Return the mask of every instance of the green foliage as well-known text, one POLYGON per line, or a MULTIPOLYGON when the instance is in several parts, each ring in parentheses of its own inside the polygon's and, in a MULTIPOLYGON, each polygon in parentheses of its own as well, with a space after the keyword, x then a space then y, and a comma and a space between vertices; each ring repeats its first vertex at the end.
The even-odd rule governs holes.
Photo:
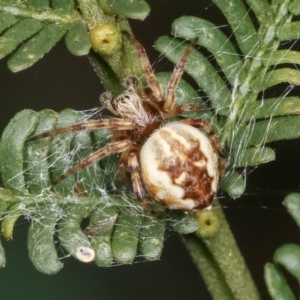
MULTIPOLYGON (((266 1, 246 1, 252 11, 259 22, 259 27, 250 16, 243 1, 225 1, 213 0, 215 4, 221 11, 227 19, 231 29, 231 34, 237 42, 236 44, 216 25, 202 18, 190 16, 184 16, 174 21, 172 25, 172 34, 177 38, 166 36, 160 37, 156 42, 156 48, 174 63, 180 58, 186 46, 182 39, 193 41, 197 47, 189 56, 186 71, 206 95, 214 118, 213 123, 218 128, 223 128, 219 131, 222 140, 228 150, 228 165, 229 175, 234 169, 259 165, 275 159, 275 153, 273 149, 266 145, 271 142, 288 139, 295 139, 300 137, 299 125, 300 119, 298 114, 300 103, 300 98, 294 97, 282 96, 280 90, 278 98, 265 98, 270 89, 283 84, 294 86, 299 84, 299 72, 295 64, 299 61, 299 52, 291 49, 284 49, 285 45, 280 43, 289 39, 298 39, 300 35, 297 29, 297 22, 292 21, 293 9, 289 10, 289 1, 275 2, 271 4, 266 1), (205 58, 207 51, 212 55, 210 59, 205 58)), ((222 184, 223 189, 227 192, 226 182, 232 186, 232 182, 225 177, 222 184)), ((296 1, 292 1, 295 10, 296 1)))
MULTIPOLYGON (((46 274, 53 274, 58 272, 62 267, 56 247, 57 242, 68 253, 80 261, 85 262, 93 261, 100 266, 109 266, 116 261, 120 264, 130 264, 139 254, 148 260, 158 259, 161 254, 166 228, 168 226, 181 233, 191 233, 197 229, 197 223, 191 214, 174 214, 162 211, 159 219, 154 215, 145 214, 132 195, 125 196, 123 187, 112 191, 112 180, 116 181, 115 174, 115 166, 107 160, 91 166, 77 173, 58 184, 54 185, 53 180, 62 174, 69 168, 106 141, 108 132, 102 130, 90 132, 68 133, 35 141, 27 140, 31 136, 49 130, 65 126, 79 122, 87 117, 85 114, 70 109, 66 109, 58 113, 48 109, 37 112, 30 110, 24 110, 18 113, 9 123, 3 133, 0 144, 0 162, 2 181, 4 188, 0 188, 0 215, 3 219, 1 225, 2 236, 6 239, 13 239, 13 229, 18 219, 24 215, 32 220, 28 234, 28 250, 31 261, 38 270, 46 274), (84 219, 88 224, 82 228, 84 219)), ((0 245, 0 265, 5 266, 5 253, 0 245)))
MULTIPOLYGON (((0 213, 3 219, 1 225, 2 235, 8 239, 12 238, 15 224, 21 215, 32 219, 28 235, 28 250, 30 259, 38 270, 47 274, 54 274, 62 268, 56 246, 57 242, 68 253, 82 262, 94 261, 99 266, 108 266, 115 262, 122 264, 131 263, 138 254, 149 260, 158 259, 162 250, 165 230, 169 226, 180 233, 187 234, 196 231, 198 224, 192 215, 160 211, 160 218, 146 214, 134 199, 126 185, 120 191, 114 188, 118 179, 115 175, 116 164, 113 158, 108 158, 69 177, 55 186, 53 181, 82 158, 107 142, 108 134, 105 130, 91 132, 69 133, 35 141, 27 140, 31 135, 76 123, 87 117, 81 113, 69 109, 58 113, 48 110, 37 112, 29 110, 22 111, 13 118, 3 133, 0 144, 0 162, 3 187, 0 191, 0 213)), ((228 22, 229 34, 209 21, 198 17, 186 16, 176 19, 172 25, 172 36, 163 36, 156 41, 156 48, 174 63, 178 61, 189 43, 194 43, 194 49, 188 57, 186 71, 195 85, 200 87, 206 97, 199 99, 197 91, 184 80, 180 84, 177 93, 179 103, 202 103, 203 110, 183 113, 183 117, 205 118, 210 122, 228 151, 227 169, 219 188, 231 197, 238 198, 245 192, 246 184, 240 169, 259 165, 275 159, 275 151, 268 143, 285 139, 299 138, 300 98, 287 96, 285 91, 277 92, 272 88, 299 85, 299 72, 296 66, 300 61, 300 52, 291 49, 283 42, 300 37, 298 21, 294 21, 294 17, 300 14, 299 0, 244 0, 212 0, 228 22)), ((114 95, 120 92, 120 82, 128 75, 142 75, 135 51, 126 36, 122 37, 122 46, 117 52, 99 55, 90 50, 90 31, 99 24, 112 23, 119 31, 130 31, 126 18, 144 19, 149 14, 149 5, 143 0, 123 1, 99 0, 58 1, 32 0, 28 1, 4 0, 0 4, 0 58, 9 55, 8 65, 12 71, 19 71, 31 66, 48 52, 63 36, 70 53, 77 55, 89 55, 91 63, 105 85, 114 95)), ((203 231, 198 230, 198 237, 192 235, 184 238, 213 295, 220 299, 242 299, 243 295, 251 295, 252 299, 259 299, 247 271, 238 279, 236 269, 243 269, 243 260, 237 250, 232 257, 228 257, 228 250, 237 249, 223 216, 210 214, 209 218, 216 226, 203 231)), ((292 293, 286 282, 278 265, 282 265, 299 280, 299 246, 287 245, 275 252, 274 263, 266 266, 266 277, 271 295, 279 299, 282 294, 293 299, 292 293)), ((161 73, 157 76, 164 87, 168 81, 170 74, 161 73)), ((5 265, 4 249, 0 244, 0 267, 5 265)), ((291 214, 297 219, 299 204, 291 214)))
POLYGON ((117 1, 113 0, 100 0, 104 8, 108 13, 113 14, 121 15, 127 18, 129 18, 143 20, 147 17, 150 12, 150 8, 147 2, 143 0, 132 0, 134 1, 120 0, 117 1))
POLYGON ((150 9, 147 3, 143 0, 127 1, 93 1, 93 5, 90 4, 91 1, 81 0, 76 4, 74 0, 32 0, 24 1, 12 0, 8 1, 0 1, 0 59, 9 55, 8 66, 12 72, 17 72, 30 67, 42 58, 46 54, 64 37, 67 48, 74 55, 80 56, 89 54, 91 46, 89 36, 89 32, 96 24, 110 22, 119 26, 123 21, 115 21, 113 15, 118 15, 124 17, 138 19, 144 19, 149 13, 150 9), (104 12, 105 8, 109 8, 109 12, 104 12))
MULTIPOLYGON (((265 265, 265 278, 268 289, 271 296, 273 300, 282 299, 296 299, 299 297, 295 297, 292 290, 289 286, 284 274, 283 269, 292 275, 296 279, 299 286, 300 286, 300 245, 293 244, 285 244, 279 247, 275 252, 273 257, 274 263, 269 263, 265 265)), ((288 212, 294 220, 299 228, 300 229, 300 193, 292 193, 285 197, 283 204, 286 208, 288 212)))

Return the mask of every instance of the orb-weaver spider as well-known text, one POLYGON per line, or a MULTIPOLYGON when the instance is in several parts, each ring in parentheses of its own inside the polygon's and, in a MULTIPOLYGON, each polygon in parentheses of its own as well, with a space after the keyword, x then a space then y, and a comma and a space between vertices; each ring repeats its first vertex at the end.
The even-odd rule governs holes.
POLYGON ((200 105, 188 104, 176 105, 176 89, 184 71, 188 56, 193 47, 190 43, 183 55, 176 65, 174 69, 165 92, 156 78, 144 48, 133 36, 128 36, 135 47, 149 86, 141 90, 137 88, 138 80, 134 77, 129 77, 125 79, 126 90, 114 99, 109 91, 100 96, 100 103, 116 117, 112 118, 89 120, 66 127, 53 130, 34 136, 33 140, 73 131, 92 130, 103 128, 111 129, 112 135, 111 141, 104 147, 90 154, 77 164, 68 170, 54 182, 58 183, 69 176, 113 153, 120 153, 119 169, 124 174, 127 167, 131 175, 132 187, 137 198, 144 207, 148 207, 147 195, 170 209, 188 210, 199 209, 209 206, 217 190, 220 175, 223 170, 225 155, 222 147, 208 122, 202 119, 184 119, 173 122, 168 122, 169 118, 179 115, 183 112, 197 109, 200 105), (197 129, 201 128, 204 132, 197 129))

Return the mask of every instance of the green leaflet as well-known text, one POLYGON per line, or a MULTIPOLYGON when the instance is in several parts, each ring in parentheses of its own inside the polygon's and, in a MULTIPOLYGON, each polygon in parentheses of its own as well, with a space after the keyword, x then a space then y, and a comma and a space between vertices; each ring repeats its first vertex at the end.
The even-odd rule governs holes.
MULTIPOLYGON (((300 286, 300 246, 295 244, 288 243, 283 245, 276 249, 273 258, 274 263, 269 263, 265 265, 265 279, 269 292, 273 299, 289 299, 293 300, 296 299, 284 275, 281 270, 283 268, 287 271, 298 281, 298 285, 300 286)), ((288 212, 295 221, 300 229, 300 193, 291 193, 285 197, 283 203, 286 208, 288 212)))
MULTIPOLYGON (((52 181, 56 180, 60 176, 68 169, 72 166, 72 160, 70 160, 71 150, 71 141, 75 134, 74 132, 64 133, 66 134, 57 135, 52 138, 50 142, 48 156, 48 162, 50 166, 49 170, 52 181)), ((56 126, 57 128, 61 128, 79 122, 81 113, 70 109, 65 109, 58 114, 58 118, 56 126)), ((74 190, 75 184, 75 180, 74 176, 69 176, 64 180, 54 186, 55 191, 64 194, 71 194, 74 190)))
MULTIPOLYGON (((196 51, 192 51, 188 58, 188 61, 185 69, 188 74, 194 79, 202 90, 208 95, 213 106, 221 115, 227 114, 230 105, 229 101, 230 97, 230 93, 229 90, 221 77, 218 73, 210 63, 200 52, 196 51)), ((155 47, 161 52, 170 60, 175 63, 179 60, 187 46, 181 42, 172 38, 165 36, 159 38, 155 43, 155 47)))
POLYGON ((220 184, 221 189, 228 194, 231 198, 235 199, 240 197, 244 194, 246 186, 246 182, 245 179, 242 174, 241 174, 237 172, 232 172, 232 173, 228 175, 223 178, 220 184))
MULTIPOLYGON (((25 145, 25 149, 23 153, 24 157, 24 167, 25 171, 24 176, 29 192, 33 194, 38 194, 42 192, 47 192, 51 189, 52 185, 48 170, 49 166, 48 157, 50 149, 50 137, 35 141, 27 141, 25 145)), ((36 122, 35 127, 32 136, 55 128, 57 120, 57 113, 51 110, 46 109, 39 112, 37 124, 36 122)))
POLYGON ((73 54, 79 56, 86 55, 89 53, 90 49, 90 44, 89 37, 86 26, 81 22, 75 22, 68 31, 65 37, 65 41, 67 49, 73 54))
POLYGON ((0 7, 0 11, 3 10, 8 12, 0 12, 0 34, 3 33, 0 37, 0 59, 10 54, 12 54, 8 61, 8 65, 12 72, 17 72, 23 70, 31 66, 39 60, 52 49, 61 38, 66 34, 66 44, 69 51, 76 56, 89 54, 90 44, 86 27, 79 13, 75 13, 74 0, 51 1, 45 0, 31 0, 24 3, 11 1, 6 4, 1 2, 0 7))
POLYGON ((38 115, 35 111, 29 110, 23 110, 16 115, 10 122, 7 126, 2 134, 0 145, 0 164, 2 180, 4 186, 10 190, 15 194, 22 194, 26 191, 26 186, 24 178, 23 167, 24 166, 23 151, 24 145, 26 140, 31 133, 33 131, 37 121, 38 115), (10 150, 14 149, 14 151, 10 150))
POLYGON ((300 30, 299 32, 300 21, 295 21, 293 22, 284 24, 279 27, 277 31, 277 36, 281 41, 285 41, 289 40, 298 39, 300 38, 300 30))
POLYGON ((91 214, 89 226, 85 229, 85 233, 89 236, 92 246, 95 251, 95 263, 100 267, 105 267, 110 266, 113 262, 114 258, 113 257, 111 241, 112 235, 118 214, 114 208, 108 206, 102 205, 104 206, 98 206, 91 214))
POLYGON ((269 263, 265 265, 265 271, 264 276, 268 289, 269 292, 271 296, 274 300, 296 300, 295 296, 294 296, 292 291, 288 285, 281 271, 276 265, 269 263))
POLYGON ((300 99, 297 97, 286 97, 280 98, 274 98, 264 99, 260 101, 256 101, 248 105, 248 109, 244 111, 241 117, 242 121, 245 122, 255 119, 259 120, 260 119, 272 118, 277 116, 298 115, 300 112, 300 99))
POLYGON ((18 21, 12 14, 7 13, 3 12, 5 13, 0 13, 0 33, 14 24, 18 21))
POLYGON ((51 275, 55 274, 61 270, 63 266, 59 259, 55 246, 54 239, 55 227, 59 218, 59 213, 62 211, 57 206, 55 211, 53 208, 47 207, 40 207, 44 214, 39 214, 35 216, 31 222, 28 232, 27 244, 29 257, 35 268, 39 271, 45 274, 51 275))
POLYGON ((30 39, 27 43, 20 47, 8 61, 8 65, 11 71, 16 72, 23 70, 31 66, 43 57, 47 53, 51 50, 54 45, 58 42, 65 33, 67 29, 65 26, 55 24, 51 24, 44 27, 40 32, 30 39))
POLYGON ((5 216, 1 224, 1 233, 5 239, 10 240, 13 238, 13 230, 14 226, 20 216, 21 217, 24 213, 24 212, 22 204, 18 203, 13 205, 12 205, 6 212, 5 216))
MULTIPOLYGON (((77 186, 82 192, 86 192, 90 194, 102 195, 102 187, 105 183, 105 179, 106 175, 100 167, 98 163, 95 163, 84 169, 78 172, 74 175, 77 186)), ((71 141, 70 147, 75 154, 73 156, 73 164, 79 163, 83 159, 89 154, 96 150, 93 140, 92 135, 90 131, 84 131, 82 132, 78 132, 74 136, 71 141)), ((103 135, 102 130, 99 130, 99 134, 103 135)))
POLYGON ((300 230, 300 194, 298 193, 292 193, 288 195, 284 198, 283 204, 286 208, 289 214, 292 216, 300 230))
POLYGON ((150 8, 147 2, 143 0, 133 0, 129 1, 125 0, 106 0, 107 4, 106 4, 110 11, 113 13, 129 18, 143 20, 147 17, 150 12, 150 8))
POLYGON ((87 217, 88 213, 88 208, 78 203, 78 205, 70 207, 65 212, 65 214, 58 224, 58 235, 61 243, 65 250, 69 253, 75 258, 82 262, 89 262, 93 261, 95 257, 95 253, 88 238, 84 233, 81 228, 81 223, 83 218, 87 217))
POLYGON ((190 40, 194 40, 197 45, 204 47, 214 55, 214 57, 230 83, 233 85, 238 76, 244 76, 240 73, 242 69, 242 62, 235 48, 226 35, 218 28, 212 23, 206 20, 200 18, 194 17, 188 17, 184 16, 175 20, 172 25, 172 34, 177 37, 190 40))
POLYGON ((276 264, 281 265, 292 275, 297 279, 298 283, 299 286, 300 284, 300 246, 295 244, 286 244, 280 247, 275 251, 273 259, 276 264))
POLYGON ((240 0, 230 1, 232 0, 212 0, 219 8, 224 15, 231 26, 233 34, 234 34, 237 41, 240 49, 244 53, 242 54, 247 54, 251 52, 253 48, 257 43, 257 33, 254 26, 252 21, 243 2, 240 0))
POLYGON ((170 214, 171 217, 170 224, 174 230, 180 233, 181 234, 188 234, 197 230, 198 226, 198 224, 193 214, 185 214, 183 215, 177 212, 173 211, 171 211, 170 214))
POLYGON ((258 0, 260 1, 254 0, 246 0, 247 4, 248 4, 255 14, 260 23, 266 24, 264 23, 270 23, 270 20, 272 20, 273 16, 269 2, 266 0, 258 0))
POLYGON ((144 216, 139 236, 139 248, 140 252, 145 259, 150 260, 156 260, 160 258, 162 252, 165 236, 165 232, 166 220, 156 220, 156 222, 153 222, 153 216, 144 216))
POLYGON ((138 243, 139 232, 142 224, 142 217, 133 213, 133 212, 126 209, 121 213, 119 214, 112 238, 112 251, 113 255, 117 262, 124 264, 131 264, 136 256, 137 255, 138 243))
POLYGON ((300 2, 296 0, 295 1, 291 1, 293 2, 289 5, 289 9, 291 13, 295 15, 299 15, 300 13, 300 2))
POLYGON ((244 141, 246 147, 253 146, 260 146, 271 142, 283 140, 295 139, 300 137, 300 116, 295 115, 291 116, 277 117, 256 122, 248 124, 239 128, 236 133, 235 138, 236 141, 244 141))
POLYGON ((266 147, 250 147, 242 150, 235 158, 234 162, 232 163, 235 167, 239 168, 240 167, 251 167, 265 163, 275 160, 275 152, 272 148, 266 147))
POLYGON ((9 29, 1 36, 0 37, 0 59, 4 57, 8 54, 9 54, 18 47, 21 43, 35 34, 42 28, 42 24, 39 21, 30 19, 25 19, 27 20, 22 20, 17 23, 9 29))
POLYGON ((300 85, 300 71, 290 68, 281 68, 283 69, 278 69, 270 71, 269 72, 265 74, 260 74, 263 76, 258 76, 251 84, 252 89, 258 92, 262 91, 266 89, 281 83, 288 83, 294 85, 300 85))
POLYGON ((272 54, 268 53, 262 56, 261 61, 265 66, 269 66, 281 64, 300 64, 300 53, 299 51, 287 50, 277 50, 270 53, 272 54))

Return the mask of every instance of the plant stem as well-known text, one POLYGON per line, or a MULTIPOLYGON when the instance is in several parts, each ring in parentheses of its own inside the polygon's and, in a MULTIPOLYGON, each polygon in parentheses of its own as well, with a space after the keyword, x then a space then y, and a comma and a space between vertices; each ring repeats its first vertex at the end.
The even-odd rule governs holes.
MULTIPOLYGON (((90 63, 93 67, 97 75, 106 89, 110 91, 114 95, 118 95, 123 89, 122 85, 126 77, 134 75, 140 77, 142 74, 140 63, 137 58, 136 52, 132 45, 128 40, 125 35, 123 35, 122 42, 122 46, 119 51, 117 51, 111 55, 104 55, 100 56, 96 53, 92 52, 89 56, 90 63)), ((127 20, 121 16, 117 18, 111 15, 106 14, 102 7, 100 2, 96 0, 78 0, 79 7, 82 14, 87 23, 89 29, 91 29, 98 24, 103 23, 107 23, 114 24, 119 29, 122 34, 124 31, 131 33, 131 29, 127 20)))
POLYGON ((196 266, 202 275, 206 283, 207 287, 214 299, 221 300, 258 300, 260 297, 252 278, 238 247, 229 226, 224 214, 220 206, 213 209, 214 214, 216 215, 220 223, 217 231, 212 236, 204 237, 200 237, 194 234, 188 235, 183 237, 183 240, 189 252, 193 259, 196 266))

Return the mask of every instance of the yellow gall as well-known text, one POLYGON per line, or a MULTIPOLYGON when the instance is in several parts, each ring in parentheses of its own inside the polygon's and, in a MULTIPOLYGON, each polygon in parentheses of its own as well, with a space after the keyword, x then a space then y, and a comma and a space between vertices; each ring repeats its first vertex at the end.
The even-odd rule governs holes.
POLYGON ((220 222, 217 215, 210 209, 205 209, 203 210, 199 210, 196 214, 196 219, 198 223, 199 226, 196 232, 197 235, 202 238, 207 238, 211 237, 217 233, 219 229, 220 225, 220 222))
POLYGON ((116 52, 121 48, 121 35, 120 31, 114 24, 110 23, 103 23, 96 25, 90 32, 90 40, 92 48, 98 53, 102 55, 112 55, 116 52))

